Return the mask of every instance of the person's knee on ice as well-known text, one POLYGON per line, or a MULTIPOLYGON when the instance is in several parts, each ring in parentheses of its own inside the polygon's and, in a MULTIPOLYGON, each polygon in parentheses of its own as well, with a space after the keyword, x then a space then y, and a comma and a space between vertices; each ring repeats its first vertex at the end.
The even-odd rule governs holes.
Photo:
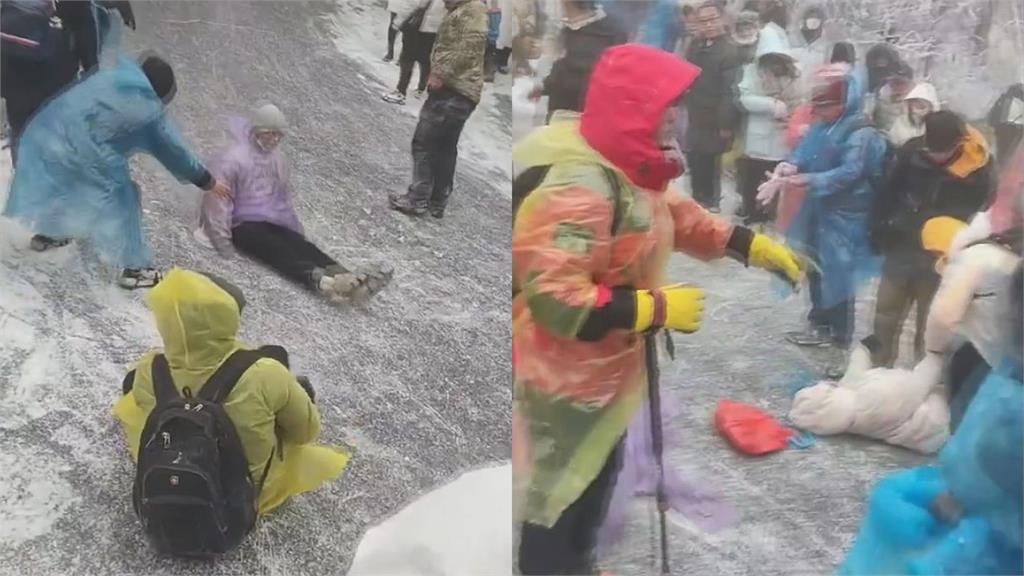
MULTIPOLYGON (((265 347, 259 350, 259 358, 244 371, 222 404, 242 443, 253 483, 262 485, 258 512, 265 513, 291 496, 309 490, 338 477, 350 457, 345 450, 313 446, 320 433, 320 414, 313 401, 315 395, 311 385, 299 381, 279 359, 287 360, 287 352, 279 347, 265 347), (292 472, 297 464, 315 477, 295 478, 292 472)), ((137 458, 144 421, 157 404, 152 375, 154 357, 161 352, 166 359, 174 385, 181 394, 199 395, 214 373, 237 351, 250 349, 238 340, 241 309, 245 306, 241 291, 221 278, 174 268, 146 298, 162 341, 162 351, 147 352, 134 366, 123 388, 126 393, 115 405, 114 412, 124 428, 131 456, 137 458)))

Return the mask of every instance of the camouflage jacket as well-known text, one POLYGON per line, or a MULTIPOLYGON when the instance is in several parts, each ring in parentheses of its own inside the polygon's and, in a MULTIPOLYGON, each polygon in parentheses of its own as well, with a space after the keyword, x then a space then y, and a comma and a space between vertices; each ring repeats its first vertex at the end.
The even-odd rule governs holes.
POLYGON ((431 74, 441 80, 445 86, 458 92, 479 103, 483 86, 484 55, 486 47, 486 36, 488 25, 486 7, 477 0, 465 0, 446 15, 438 31, 431 59, 431 74))

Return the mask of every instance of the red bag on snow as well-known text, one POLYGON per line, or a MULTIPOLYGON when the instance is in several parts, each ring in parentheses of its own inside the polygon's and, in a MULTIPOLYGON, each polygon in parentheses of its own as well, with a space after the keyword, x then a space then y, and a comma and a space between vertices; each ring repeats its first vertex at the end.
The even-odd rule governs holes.
POLYGON ((771 416, 752 406, 727 400, 721 400, 716 408, 715 417, 715 427, 719 434, 724 438, 737 450, 747 455, 758 456, 782 450, 787 447, 789 439, 794 435, 794 431, 785 427, 771 416))

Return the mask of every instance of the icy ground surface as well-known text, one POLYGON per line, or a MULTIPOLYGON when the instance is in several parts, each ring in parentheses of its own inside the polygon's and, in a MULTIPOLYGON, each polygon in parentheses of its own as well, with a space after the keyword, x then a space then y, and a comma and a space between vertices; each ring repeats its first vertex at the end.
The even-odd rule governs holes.
MULTIPOLYGON (((713 416, 718 400, 729 399, 752 404, 781 419, 790 409, 792 386, 818 380, 834 356, 830 351, 800 349, 785 342, 784 332, 801 328, 809 303, 803 294, 790 295, 765 273, 728 260, 706 264, 681 256, 673 257, 668 279, 695 283, 707 291, 704 327, 696 334, 675 336, 676 361, 662 364, 662 384, 681 406, 679 415, 666 425, 666 436, 672 436, 677 445, 666 457, 666 466, 713 490, 736 507, 741 518, 736 526, 711 535, 696 530, 684 519, 668 523, 672 574, 815 576, 832 573, 845 556, 862 518, 867 493, 875 480, 889 472, 929 461, 905 449, 851 436, 818 437, 815 445, 806 450, 791 449, 761 458, 748 458, 733 451, 714 431, 713 416)), ((652 499, 636 499, 626 537, 602 566, 616 574, 658 574, 657 519, 652 499)), ((875 286, 866 286, 857 302, 857 338, 867 335, 873 315, 875 286)), ((727 180, 722 205, 726 218, 738 202, 727 180)), ((901 345, 901 362, 909 363, 912 344, 906 325, 901 345)))
MULTIPOLYGON (((0 574, 27 576, 49 574, 343 574, 364 531, 417 497, 466 471, 510 458, 509 249, 510 196, 506 162, 510 124, 491 95, 477 111, 464 139, 472 153, 460 159, 456 188, 445 219, 412 221, 387 209, 386 194, 404 189, 411 169, 408 151, 416 117, 379 100, 394 78, 378 79, 363 65, 382 51, 386 17, 382 2, 345 1, 345 10, 328 2, 193 2, 135 3, 138 32, 127 34, 130 53, 155 48, 175 65, 180 89, 170 111, 195 149, 208 154, 223 142, 224 115, 247 111, 257 100, 274 100, 288 116, 292 129, 282 146, 291 160, 300 216, 311 238, 345 263, 387 259, 397 268, 393 284, 362 310, 334 308, 245 260, 224 261, 197 245, 190 235, 199 192, 175 182, 149 158, 135 163, 142 191, 147 235, 160 265, 213 270, 235 280, 248 297, 241 336, 251 343, 281 343, 291 351, 296 371, 309 375, 318 391, 325 442, 353 444, 356 456, 340 481, 291 502, 265 519, 241 549, 217 564, 166 561, 155 557, 143 540, 129 497, 134 470, 110 409, 127 366, 160 341, 141 297, 115 287, 113 270, 105 270, 79 245, 40 255, 27 251, 28 233, 0 220, 0 445, 0 574), (364 48, 345 32, 364 26, 371 16, 380 47, 364 48), (349 9, 359 3, 368 11, 358 14, 349 9)), ((0 203, 5 195, 9 164, 4 164, 0 203)))

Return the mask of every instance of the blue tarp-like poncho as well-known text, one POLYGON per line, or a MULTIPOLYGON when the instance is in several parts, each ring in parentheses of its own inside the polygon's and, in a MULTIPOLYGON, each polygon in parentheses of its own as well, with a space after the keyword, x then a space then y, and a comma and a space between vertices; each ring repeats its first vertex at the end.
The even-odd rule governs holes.
POLYGON ((1023 451, 1024 383, 1003 371, 993 371, 982 384, 957 431, 942 450, 937 467, 921 467, 899 472, 882 479, 872 491, 864 521, 853 547, 839 570, 840 576, 895 575, 1024 575, 1022 543, 1022 510, 1024 506, 1023 451), (931 513, 929 507, 938 495, 947 492, 963 507, 963 516, 955 523, 944 522, 931 513))
MULTIPOLYGON (((117 42, 105 39, 99 68, 44 105, 26 127, 19 143, 17 164, 4 214, 29 226, 34 232, 52 237, 90 240, 104 263, 121 267, 142 268, 152 266, 150 254, 142 235, 139 191, 131 180, 128 160, 134 153, 145 152, 153 156, 181 181, 195 181, 201 179, 205 169, 184 143, 180 134, 165 115, 164 106, 138 65, 129 59, 116 56, 117 42)), ((119 24, 104 23, 108 37, 117 35, 119 24)))
POLYGON ((680 17, 675 0, 656 0, 655 4, 650 7, 644 20, 640 27, 637 42, 658 48, 665 51, 674 52, 677 44, 684 31, 680 23, 680 17))
POLYGON ((787 161, 797 166, 800 173, 806 175, 808 183, 807 193, 786 233, 789 245, 812 256, 821 269, 823 306, 830 308, 855 297, 857 288, 861 283, 877 274, 880 261, 871 251, 868 239, 868 220, 874 199, 875 189, 882 178, 886 148, 886 141, 875 129, 868 127, 863 114, 863 91, 860 79, 849 73, 846 78, 846 100, 844 112, 840 119, 830 124, 815 122, 787 161))

